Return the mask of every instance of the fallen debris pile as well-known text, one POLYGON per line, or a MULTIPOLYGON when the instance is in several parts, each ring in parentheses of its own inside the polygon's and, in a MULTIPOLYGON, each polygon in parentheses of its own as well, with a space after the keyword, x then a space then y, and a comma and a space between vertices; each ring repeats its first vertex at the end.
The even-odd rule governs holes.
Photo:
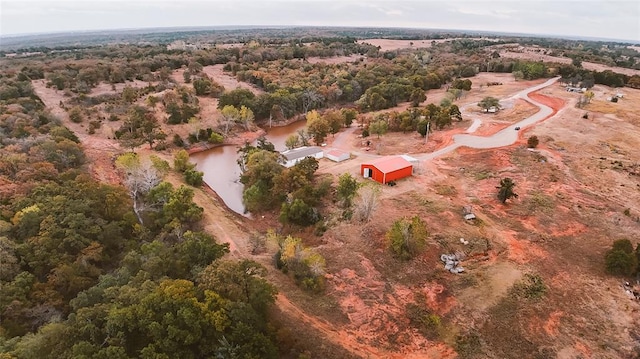
POLYGON ((445 263, 445 269, 452 273, 458 274, 464 272, 465 270, 461 265, 460 267, 460 262, 464 259, 465 255, 461 252, 457 252, 454 254, 442 254, 440 258, 443 263, 445 263))

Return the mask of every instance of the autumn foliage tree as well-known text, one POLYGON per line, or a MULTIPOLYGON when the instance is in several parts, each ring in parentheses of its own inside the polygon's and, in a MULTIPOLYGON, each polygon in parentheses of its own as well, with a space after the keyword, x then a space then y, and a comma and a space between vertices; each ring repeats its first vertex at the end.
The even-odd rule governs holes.
POLYGON ((395 221, 386 235, 389 246, 394 255, 401 259, 406 260, 413 258, 418 254, 426 244, 426 240, 429 236, 425 223, 417 216, 415 216, 410 219, 403 219, 395 221))

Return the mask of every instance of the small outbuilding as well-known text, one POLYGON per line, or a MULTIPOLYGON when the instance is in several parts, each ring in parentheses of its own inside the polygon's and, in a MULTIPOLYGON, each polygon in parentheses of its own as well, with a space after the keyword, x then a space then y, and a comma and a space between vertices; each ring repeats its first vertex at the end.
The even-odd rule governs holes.
POLYGON ((361 173, 363 177, 372 179, 383 184, 400 179, 411 176, 413 172, 413 165, 401 156, 388 156, 373 161, 369 163, 365 163, 361 164, 361 173))
POLYGON ((350 157, 350 153, 348 152, 337 149, 333 149, 325 153, 325 157, 335 162, 341 162, 349 159, 350 157))
POLYGON ((284 157, 286 162, 283 165, 288 168, 294 166, 303 159, 307 157, 312 157, 318 159, 323 158, 324 154, 321 148, 316 146, 305 146, 293 149, 281 152, 284 157))

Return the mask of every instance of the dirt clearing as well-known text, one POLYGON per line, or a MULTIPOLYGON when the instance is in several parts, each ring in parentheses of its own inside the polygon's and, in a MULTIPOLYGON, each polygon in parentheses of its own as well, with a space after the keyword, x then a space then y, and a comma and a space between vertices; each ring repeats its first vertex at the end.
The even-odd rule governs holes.
POLYGON ((264 91, 248 83, 239 81, 234 77, 224 72, 222 63, 217 65, 207 66, 203 67, 203 72, 225 88, 228 91, 238 88, 248 89, 256 95, 264 94, 264 91))
MULTIPOLYGON (((447 39, 419 40, 405 40, 383 39, 370 39, 360 40, 357 42, 362 43, 370 44, 380 48, 380 51, 391 51, 400 49, 411 48, 428 48, 435 44, 447 42, 454 40, 458 40, 463 38, 451 38, 447 39)), ((495 41, 487 38, 466 38, 469 40, 484 40, 495 41)))

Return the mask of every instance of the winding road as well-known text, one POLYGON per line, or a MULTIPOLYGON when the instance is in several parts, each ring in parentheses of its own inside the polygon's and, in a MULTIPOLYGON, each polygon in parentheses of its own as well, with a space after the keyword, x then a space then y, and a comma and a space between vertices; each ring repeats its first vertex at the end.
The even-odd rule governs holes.
MULTIPOLYGON (((538 107, 540 111, 514 124, 509 126, 490 136, 476 136, 468 134, 458 134, 453 136, 454 143, 436 151, 428 153, 413 156, 420 160, 426 160, 435 158, 450 152, 462 146, 479 149, 487 149, 508 146, 516 142, 518 138, 518 132, 515 127, 523 129, 543 120, 550 116, 554 112, 551 108, 530 98, 529 94, 554 84, 560 77, 555 77, 541 84, 523 90, 508 98, 507 100, 522 99, 538 107)), ((467 131, 467 133, 473 132, 480 126, 481 122, 476 119, 467 131)))
MULTIPOLYGON (((411 156, 419 160, 429 160, 443 155, 453 151, 460 147, 467 147, 479 149, 486 149, 503 147, 511 145, 517 141, 519 131, 514 129, 517 127, 523 129, 531 126, 547 118, 554 113, 550 107, 532 99, 528 95, 531 93, 552 85, 561 77, 555 77, 541 84, 523 90, 501 101, 511 101, 519 99, 527 101, 540 109, 537 113, 509 126, 490 136, 475 136, 470 134, 477 130, 483 122, 479 119, 475 118, 469 128, 465 132, 468 134, 457 134, 453 136, 454 143, 430 153, 412 154, 411 156)), ((341 148, 344 142, 344 137, 353 134, 355 128, 351 128, 337 135, 332 147, 347 150, 349 148, 341 148)), ((353 153, 364 158, 377 158, 382 156, 367 152, 350 151, 353 153)), ((463 105, 463 113, 465 108, 475 104, 474 103, 463 105)))

